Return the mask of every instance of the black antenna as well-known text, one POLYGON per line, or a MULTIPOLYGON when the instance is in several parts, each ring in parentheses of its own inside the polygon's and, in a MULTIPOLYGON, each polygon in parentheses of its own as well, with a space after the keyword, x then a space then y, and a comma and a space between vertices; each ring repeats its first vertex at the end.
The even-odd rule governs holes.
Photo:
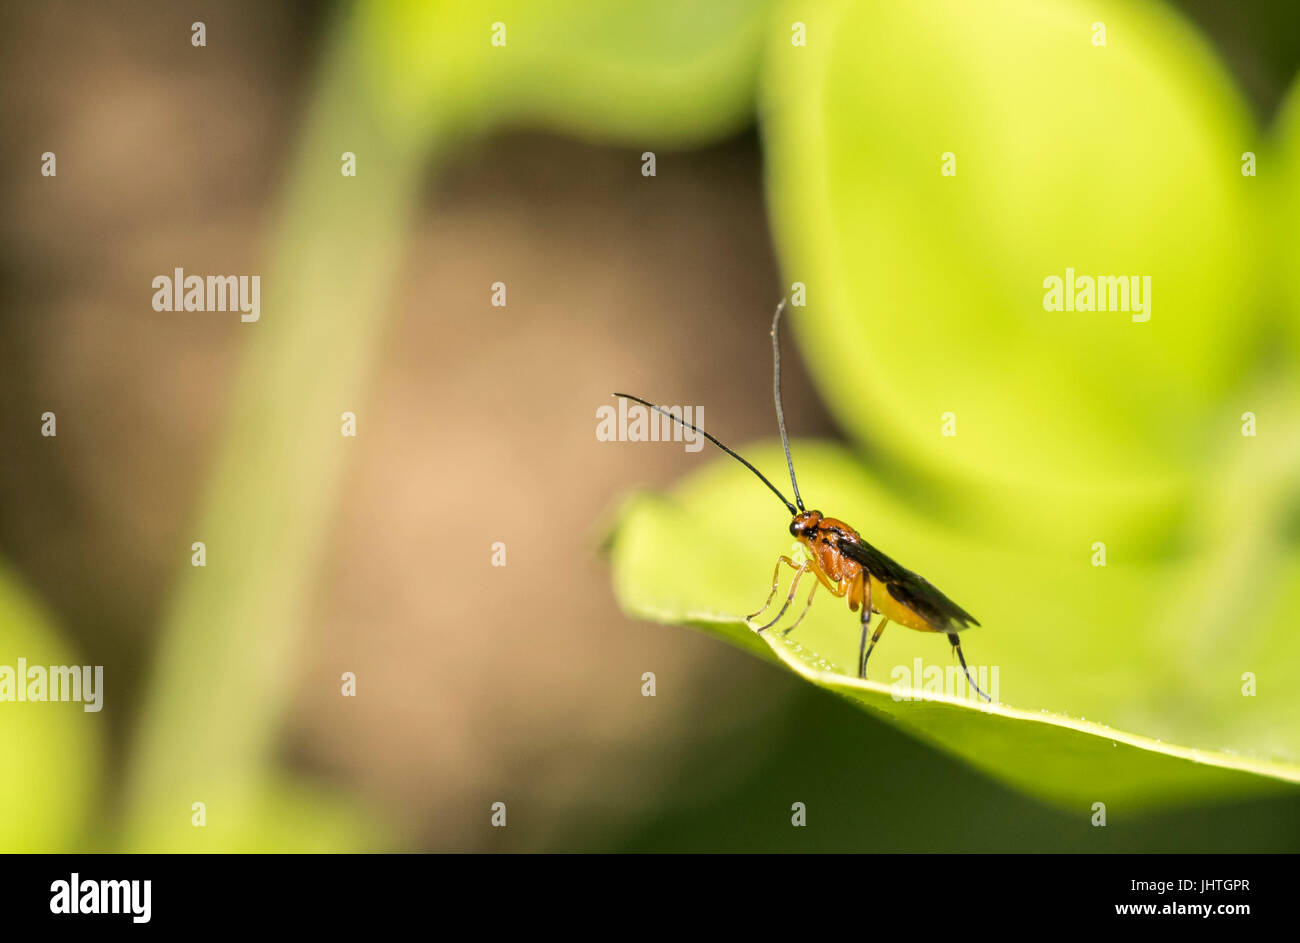
POLYGON ((799 491, 792 462, 790 448, 784 422, 780 383, 779 321, 786 303, 783 298, 777 307, 772 324, 771 334, 773 346, 774 362, 774 399, 780 433, 784 449, 798 511, 805 510, 799 491))
POLYGON ((633 395, 617 392, 612 395, 634 401, 702 435, 715 445, 728 454, 739 461, 751 471, 770 489, 775 493, 786 506, 792 515, 796 515, 801 508, 797 508, 760 472, 748 461, 710 434, 684 419, 645 400, 633 395))

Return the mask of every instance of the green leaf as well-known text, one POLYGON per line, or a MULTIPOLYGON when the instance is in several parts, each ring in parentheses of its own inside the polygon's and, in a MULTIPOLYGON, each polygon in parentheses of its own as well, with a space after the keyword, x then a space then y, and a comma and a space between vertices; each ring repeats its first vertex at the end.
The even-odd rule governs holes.
POLYGON ((1240 383, 1262 328, 1260 231, 1254 179, 1241 176, 1241 154, 1260 140, 1234 87, 1199 36, 1170 11, 1157 4, 939 0, 918 5, 876 1, 784 6, 785 19, 808 19, 808 45, 773 44, 762 95, 770 197, 784 273, 808 285, 808 309, 791 318, 802 347, 815 361, 814 380, 845 429, 903 471, 921 471, 968 528, 1049 548, 1122 539, 1132 552, 1161 553, 1192 500, 1193 480, 1214 462, 1239 410, 1224 411, 1221 398, 1240 383), (1151 276, 1150 320, 1135 323, 1132 311, 1045 311, 1045 280, 1068 270, 1095 276, 1151 276), (939 435, 944 413, 954 413, 957 436, 939 435), (1106 26, 1106 46, 1092 45, 1096 22, 1106 26), (941 173, 944 154, 955 155, 956 176, 941 173))
POLYGON ((1276 167, 1257 168, 1262 197, 1274 211, 1269 218, 1274 225, 1268 245, 1273 248, 1269 256, 1278 300, 1275 332, 1287 340, 1291 364, 1300 361, 1300 281, 1294 274, 1300 264, 1300 76, 1297 76, 1278 117, 1276 129, 1277 146, 1256 155, 1260 161, 1276 163, 1276 167))
POLYGON ((721 0, 702 5, 691 0, 664 0, 651 4, 611 4, 595 0, 561 0, 540 4, 526 0, 503 0, 489 7, 446 0, 389 0, 360 7, 358 28, 382 102, 402 124, 434 124, 441 130, 482 131, 506 124, 540 126, 605 140, 636 141, 652 148, 709 142, 752 121, 757 73, 766 22, 767 0, 721 0))
MULTIPOLYGON (((961 636, 972 670, 997 668, 997 705, 987 707, 957 692, 927 694, 912 683, 918 657, 924 668, 955 668, 944 638, 890 625, 872 657, 867 682, 853 676, 860 631, 857 615, 822 589, 809 615, 787 640, 747 628, 742 615, 759 609, 777 556, 791 551, 786 512, 745 469, 727 459, 711 463, 685 480, 670 498, 641 494, 624 505, 609 544, 616 595, 630 616, 693 626, 778 664, 958 756, 1003 782, 1056 803, 1086 809, 1093 803, 1166 804, 1289 788, 1300 781, 1300 700, 1283 667, 1300 661, 1300 644, 1285 615, 1300 603, 1300 554, 1257 574, 1262 585, 1283 587, 1281 594, 1253 586, 1240 609, 1263 629, 1233 637, 1222 631, 1180 643, 1146 627, 1172 610, 1196 566, 1117 560, 1096 568, 1085 553, 1072 561, 990 543, 943 527, 897 500, 843 448, 796 441, 794 449, 803 494, 825 513, 846 520, 876 546, 934 583, 983 622, 961 636), (1259 679, 1256 696, 1242 696, 1242 672, 1254 671, 1259 679), (894 700, 897 693, 920 697, 918 701, 894 700)), ((779 481, 784 468, 781 453, 771 446, 741 449, 768 476, 779 481)))
MULTIPOLYGON (((100 776, 103 710, 87 712, 83 703, 0 701, 0 840, 0 851, 7 853, 46 853, 70 850, 83 835, 100 776)), ((19 657, 29 666, 71 666, 78 660, 58 637, 49 619, 4 567, 0 567, 0 664, 15 670, 19 657)), ((108 679, 101 704, 123 706, 122 692, 108 679)))
POLYGON ((375 811, 333 789, 309 780, 276 773, 252 790, 214 780, 193 794, 175 794, 172 802, 156 805, 142 822, 137 822, 128 839, 128 851, 152 853, 354 853, 392 849, 394 836, 375 811), (202 801, 203 824, 196 823, 195 801, 202 801))

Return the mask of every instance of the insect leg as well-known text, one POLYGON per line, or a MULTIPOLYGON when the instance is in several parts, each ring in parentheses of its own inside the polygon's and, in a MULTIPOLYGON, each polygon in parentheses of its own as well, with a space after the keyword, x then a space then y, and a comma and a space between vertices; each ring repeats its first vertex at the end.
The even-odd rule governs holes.
POLYGON ((782 562, 795 570, 799 569, 789 556, 783 555, 778 558, 774 569, 772 587, 766 602, 758 611, 746 617, 746 622, 752 621, 768 609, 779 585, 779 573, 782 562))
POLYGON ((808 565, 806 564, 796 570, 789 593, 784 603, 774 619, 755 630, 760 633, 778 622, 783 616, 787 610, 797 590, 798 585, 802 576, 808 570, 808 565))
POLYGON ((962 650, 956 633, 949 633, 947 637, 958 657, 969 684, 985 702, 991 703, 991 698, 979 688, 971 674, 966 664, 962 650))
MULTIPOLYGON (((865 655, 861 655, 861 646, 860 653, 861 660, 859 678, 866 679, 866 672, 867 662, 875 645, 882 634, 884 629, 889 622, 888 618, 882 615, 881 620, 876 629, 871 639, 870 645, 866 650, 865 655)), ((863 632, 862 641, 865 642, 866 636, 867 620, 863 619, 863 632)))
MULTIPOLYGON (((864 653, 866 642, 866 636, 873 608, 871 599, 872 589, 870 577, 860 572, 857 579, 861 581, 864 598, 861 613, 862 632, 860 643, 858 660, 859 666, 859 678, 865 678, 865 671, 866 657, 864 653)), ((881 627, 883 630, 883 621, 881 627)))
POLYGON ((795 622, 782 632, 782 637, 787 637, 798 625, 806 615, 811 607, 813 598, 818 588, 822 584, 818 581, 813 583, 813 586, 807 598, 805 607, 803 611, 795 622))
POLYGON ((861 634, 858 660, 859 662, 859 678, 865 678, 865 658, 864 653, 866 645, 867 635, 871 612, 871 608, 869 605, 862 608, 861 619, 862 629, 861 634))

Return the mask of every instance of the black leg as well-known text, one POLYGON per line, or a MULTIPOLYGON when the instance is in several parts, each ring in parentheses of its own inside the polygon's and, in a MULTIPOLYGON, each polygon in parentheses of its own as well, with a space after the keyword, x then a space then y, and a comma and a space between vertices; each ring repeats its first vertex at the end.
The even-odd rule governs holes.
POLYGON ((976 692, 985 702, 991 703, 991 698, 979 688, 971 674, 966 664, 962 650, 956 633, 949 633, 948 638, 954 649, 968 681, 971 686, 976 692))
MULTIPOLYGON (((862 652, 862 646, 860 643, 860 656, 861 660, 859 677, 865 680, 867 663, 873 649, 889 620, 882 615, 879 623, 872 637, 870 646, 866 648, 865 656, 862 652)), ((866 642, 866 631, 869 620, 869 610, 864 611, 862 643, 866 642)))

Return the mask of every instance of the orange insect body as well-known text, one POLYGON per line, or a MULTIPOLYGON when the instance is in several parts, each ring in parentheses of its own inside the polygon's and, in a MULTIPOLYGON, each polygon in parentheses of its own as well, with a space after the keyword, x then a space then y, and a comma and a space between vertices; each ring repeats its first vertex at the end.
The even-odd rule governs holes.
POLYGON ((845 539, 861 541, 859 533, 841 520, 825 517, 816 510, 803 512, 795 517, 790 526, 791 532, 807 550, 811 568, 823 586, 835 596, 846 600, 850 611, 857 612, 864 603, 870 605, 871 611, 882 615, 887 619, 915 630, 932 633, 942 631, 906 606, 899 603, 889 592, 885 584, 868 573, 862 564, 848 557, 839 547, 839 541, 845 539))

